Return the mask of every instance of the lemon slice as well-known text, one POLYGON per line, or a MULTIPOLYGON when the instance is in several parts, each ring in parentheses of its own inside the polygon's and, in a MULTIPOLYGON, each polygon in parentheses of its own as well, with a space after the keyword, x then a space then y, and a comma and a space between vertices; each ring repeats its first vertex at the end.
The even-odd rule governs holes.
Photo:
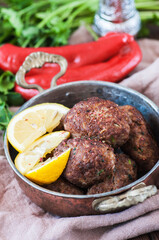
POLYGON ((48 134, 45 135, 34 142, 31 147, 30 147, 25 151, 21 153, 19 153, 15 159, 15 165, 19 172, 24 175, 26 173, 31 170, 34 166, 40 162, 43 157, 44 157, 49 153, 55 148, 58 146, 61 141, 69 137, 70 135, 70 133, 65 131, 59 131, 55 132, 48 134))
POLYGON ((44 104, 39 104, 32 107, 30 107, 19 113, 12 118, 8 126, 7 131, 7 136, 9 141, 16 150, 20 152, 24 151, 27 148, 31 145, 33 141, 34 141, 47 132, 52 132, 52 130, 58 126, 63 115, 64 116, 69 110, 70 109, 60 104, 54 103, 42 103, 44 104))
POLYGON ((45 184, 49 184, 55 181, 59 178, 63 171, 67 163, 69 157, 70 151, 70 149, 67 149, 67 150, 57 157, 48 158, 45 162, 42 162, 36 165, 32 170, 25 174, 26 177, 32 181, 36 183, 41 185, 45 184))

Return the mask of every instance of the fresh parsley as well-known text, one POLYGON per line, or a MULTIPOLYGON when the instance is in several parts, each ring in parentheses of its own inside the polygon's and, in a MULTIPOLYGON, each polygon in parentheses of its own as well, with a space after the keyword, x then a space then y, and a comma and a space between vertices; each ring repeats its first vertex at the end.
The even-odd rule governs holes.
POLYGON ((5 72, 1 72, 0 75, 0 130, 5 130, 13 114, 9 109, 9 106, 19 106, 23 104, 24 102, 24 101, 20 94, 13 91, 12 91, 14 86, 15 78, 13 74, 11 72, 7 71, 5 72))

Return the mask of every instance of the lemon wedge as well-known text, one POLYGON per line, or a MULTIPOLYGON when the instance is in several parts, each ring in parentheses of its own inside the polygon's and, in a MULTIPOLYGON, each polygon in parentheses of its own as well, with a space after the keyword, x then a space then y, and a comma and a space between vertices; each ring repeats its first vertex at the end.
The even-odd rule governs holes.
POLYGON ((61 119, 69 110, 70 109, 60 104, 54 103, 42 103, 44 104, 39 104, 32 107, 30 107, 24 110, 13 117, 9 123, 7 130, 7 137, 9 141, 12 145, 17 151, 22 152, 27 148, 37 139, 43 135, 47 132, 52 132, 59 124, 61 119))
POLYGON ((15 165, 19 172, 24 175, 28 172, 33 169, 33 167, 41 161, 47 154, 52 152, 52 150, 58 146, 63 139, 69 138, 70 134, 69 132, 63 131, 57 131, 45 135, 34 142, 31 147, 28 148, 28 149, 21 153, 19 153, 15 159, 15 165))
POLYGON ((32 181, 36 183, 41 185, 45 184, 49 184, 55 181, 59 178, 63 171, 67 163, 69 157, 70 151, 70 149, 67 149, 66 151, 61 154, 57 157, 48 158, 47 160, 36 165, 32 170, 25 174, 26 177, 32 181))

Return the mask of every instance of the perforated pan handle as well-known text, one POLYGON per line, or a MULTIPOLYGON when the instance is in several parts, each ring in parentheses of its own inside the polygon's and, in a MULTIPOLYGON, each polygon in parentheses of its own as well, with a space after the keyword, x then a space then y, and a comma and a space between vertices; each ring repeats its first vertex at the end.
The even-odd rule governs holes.
POLYGON ((16 83, 20 86, 24 88, 31 89, 36 89, 40 92, 44 91, 44 89, 40 86, 36 84, 28 84, 25 80, 25 74, 33 68, 40 68, 47 62, 52 63, 56 63, 60 65, 60 72, 53 77, 51 83, 51 88, 55 86, 56 86, 56 82, 58 78, 59 78, 66 72, 67 66, 67 60, 63 57, 59 55, 44 53, 46 52, 34 52, 27 56, 23 63, 19 69, 16 75, 16 83))

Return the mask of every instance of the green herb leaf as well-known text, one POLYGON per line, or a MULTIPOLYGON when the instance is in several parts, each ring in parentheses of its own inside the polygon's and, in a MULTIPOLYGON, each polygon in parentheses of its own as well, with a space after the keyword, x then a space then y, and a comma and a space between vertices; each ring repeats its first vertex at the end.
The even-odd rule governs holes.
POLYGON ((128 159, 129 164, 131 165, 131 161, 132 160, 128 159))
POLYGON ((23 28, 23 24, 17 12, 12 9, 2 8, 1 11, 2 15, 4 19, 9 21, 10 25, 15 29, 17 37, 18 35, 19 37, 21 33, 23 28))
POLYGON ((8 106, 3 102, 4 103, 0 103, 0 130, 5 130, 12 116, 12 114, 10 110, 9 112, 8 106))
POLYGON ((9 90, 11 90, 14 86, 15 78, 13 74, 11 72, 7 71, 5 72, 3 72, 0 76, 0 92, 2 92, 6 94, 8 91, 9 90))
MULTIPOLYGON (((7 7, 1 8, 0 13, 0 20, 4 22, 0 29, 0 44, 7 43, 5 42, 11 43, 25 47, 27 46, 31 47, 48 46, 53 46, 67 45, 70 34, 79 27, 83 23, 89 27, 93 23, 94 15, 98 8, 98 0, 80 0, 76 1, 68 0, 51 0, 47 1, 41 0, 37 1, 33 0, 7 0, 7 7)), ((92 30, 91 34, 95 36, 92 30)))
POLYGON ((139 147, 138 151, 141 152, 143 152, 143 149, 139 147))
POLYGON ((7 102, 9 106, 20 106, 24 103, 24 99, 22 98, 21 94, 20 94, 16 92, 8 92, 7 97, 7 102))
POLYGON ((39 29, 37 27, 33 26, 30 26, 22 30, 22 36, 25 37, 31 37, 39 34, 39 29))
POLYGON ((3 94, 5 93, 0 93, 0 104, 5 103, 3 102, 7 102, 7 95, 3 94))
POLYGON ((104 169, 102 169, 97 172, 97 176, 100 176, 104 171, 104 169))
POLYGON ((19 93, 14 92, 10 91, 14 86, 15 78, 13 74, 11 72, 7 71, 8 72, 3 72, 0 77, 0 130, 6 130, 8 124, 12 116, 12 114, 10 110, 9 111, 9 106, 19 106, 23 104, 24 102, 24 100, 19 93))
POLYGON ((111 141, 114 145, 115 141, 115 140, 114 136, 111 136, 111 141))

